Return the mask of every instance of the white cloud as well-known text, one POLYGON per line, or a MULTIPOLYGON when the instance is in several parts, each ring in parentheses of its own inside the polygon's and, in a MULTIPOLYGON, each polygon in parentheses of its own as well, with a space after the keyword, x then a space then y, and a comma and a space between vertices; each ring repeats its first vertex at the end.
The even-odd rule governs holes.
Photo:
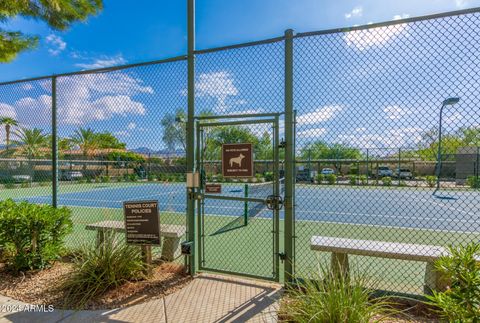
POLYGON ((123 57, 121 54, 120 55, 112 56, 111 57, 107 56, 103 56, 99 58, 95 59, 90 63, 79 63, 75 64, 75 66, 83 69, 93 69, 102 68, 120 65, 126 64, 127 62, 123 57))
POLYGON ((407 28, 407 24, 397 24, 397 25, 368 29, 357 30, 353 31, 346 32, 343 37, 347 45, 361 51, 374 47, 378 47, 382 46, 392 39, 403 33, 407 28))
POLYGON ((297 132, 297 137, 302 138, 311 138, 320 136, 326 133, 327 130, 324 128, 311 128, 313 129, 309 129, 297 132))
MULTIPOLYGON (((98 121, 110 119, 117 116, 144 115, 146 110, 143 104, 134 100, 134 96, 141 93, 153 94, 153 89, 142 84, 142 81, 122 72, 104 74, 92 74, 69 77, 61 77, 57 78, 58 96, 58 118, 60 124, 82 125, 92 121, 98 121)), ((29 123, 47 122, 51 113, 51 95, 44 94, 37 97, 24 97, 15 102, 14 107, 19 116, 25 115, 30 117, 25 121, 29 123)))
POLYGON ((395 20, 406 19, 410 17, 410 15, 408 14, 404 14, 406 13, 403 14, 399 15, 401 14, 395 15, 393 16, 393 20, 395 20))
POLYGON ((49 46, 48 51, 51 55, 56 56, 66 49, 67 45, 67 44, 61 37, 54 34, 50 34, 45 38, 46 42, 49 46))
MULTIPOLYGON (((238 90, 235 85, 233 78, 231 74, 225 71, 219 71, 221 72, 204 73, 200 74, 197 81, 195 85, 196 93, 196 97, 212 97, 217 100, 217 104, 215 108, 215 112, 225 112, 228 108, 227 104, 227 100, 229 97, 238 95, 238 90)), ((186 95, 186 91, 183 91, 183 94, 186 95)))
POLYGON ((28 91, 28 90, 32 90, 34 88, 32 84, 28 83, 23 83, 21 87, 23 88, 21 89, 28 91))
POLYGON ((348 19, 352 18, 353 17, 359 17, 363 15, 363 8, 361 6, 357 6, 354 8, 349 12, 345 14, 345 18, 348 19))
POLYGON ((336 114, 342 110, 342 106, 336 105, 326 106, 320 107, 311 112, 301 115, 297 117, 297 123, 300 125, 310 125, 320 123, 332 119, 336 114))
POLYGON ((462 9, 466 8, 470 2, 470 0, 455 0, 455 4, 457 8, 462 9))
POLYGON ((0 118, 5 117, 13 118, 16 119, 17 117, 17 115, 14 107, 10 105, 4 103, 0 103, 0 118))
POLYGON ((389 106, 385 107, 383 111, 386 113, 388 119, 395 120, 401 119, 404 116, 410 112, 408 110, 395 105, 392 106, 389 106))
POLYGON ((136 123, 132 122, 130 122, 127 126, 128 129, 131 130, 132 130, 136 128, 136 123))

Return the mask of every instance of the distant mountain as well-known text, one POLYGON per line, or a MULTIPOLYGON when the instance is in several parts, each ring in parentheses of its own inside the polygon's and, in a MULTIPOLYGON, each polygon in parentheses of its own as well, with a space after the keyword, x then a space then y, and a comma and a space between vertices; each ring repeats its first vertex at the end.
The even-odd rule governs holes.
POLYGON ((153 157, 160 157, 165 158, 170 157, 168 158, 177 157, 181 157, 185 156, 185 152, 183 150, 179 150, 171 151, 165 149, 163 150, 153 150, 149 148, 145 147, 137 147, 139 148, 130 149, 128 150, 136 153, 153 157))

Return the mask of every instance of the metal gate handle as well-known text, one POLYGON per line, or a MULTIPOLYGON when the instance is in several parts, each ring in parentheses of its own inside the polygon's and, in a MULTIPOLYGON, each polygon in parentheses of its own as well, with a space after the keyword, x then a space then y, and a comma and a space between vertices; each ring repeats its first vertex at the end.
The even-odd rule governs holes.
POLYGON ((283 206, 283 200, 281 196, 271 195, 269 195, 266 200, 266 204, 268 209, 271 210, 281 210, 283 206))

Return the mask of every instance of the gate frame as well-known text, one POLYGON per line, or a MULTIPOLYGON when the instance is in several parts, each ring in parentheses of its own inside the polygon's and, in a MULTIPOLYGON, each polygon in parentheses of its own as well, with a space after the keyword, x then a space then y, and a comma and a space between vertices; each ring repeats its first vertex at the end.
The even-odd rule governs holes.
POLYGON ((272 243, 273 247, 272 254, 272 275, 267 277, 258 275, 224 270, 206 267, 202 266, 205 261, 204 232, 204 199, 211 199, 262 203, 266 204, 266 199, 246 197, 239 197, 205 194, 205 183, 203 179, 204 165, 203 157, 201 148, 203 143, 203 129, 222 126, 226 126, 252 124, 271 124, 273 131, 273 183, 273 194, 280 196, 280 166, 279 151, 281 147, 279 130, 280 117, 284 113, 260 113, 262 114, 239 115, 201 116, 194 117, 195 122, 196 134, 195 172, 200 173, 201 183, 198 190, 197 209, 197 236, 195 240, 198 252, 198 269, 202 271, 206 271, 273 281, 280 282, 280 258, 282 254, 280 251, 280 209, 276 209, 272 210, 272 222, 273 226, 272 235, 272 243), (210 120, 221 120, 223 119, 238 119, 231 121, 222 121, 201 123, 201 121, 210 120))

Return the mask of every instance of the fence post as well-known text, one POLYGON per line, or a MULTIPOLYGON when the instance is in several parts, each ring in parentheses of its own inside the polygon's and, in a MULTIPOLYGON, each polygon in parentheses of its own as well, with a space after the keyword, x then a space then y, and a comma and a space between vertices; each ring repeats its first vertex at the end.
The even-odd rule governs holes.
POLYGON ((295 176, 294 165, 295 159, 294 144, 294 127, 293 92, 293 37, 294 33, 292 29, 285 30, 285 92, 284 96, 285 102, 285 135, 286 139, 285 152, 285 226, 285 239, 284 246, 285 260, 284 273, 285 285, 292 281, 294 272, 294 240, 294 196, 295 176))
POLYGON ((52 116, 52 176, 52 206, 57 209, 58 203, 58 146, 57 123, 57 76, 52 76, 51 84, 52 88, 52 112, 51 110, 52 116))
MULTIPOLYGON (((194 172, 195 164, 194 158, 195 154, 195 140, 194 121, 195 109, 194 105, 195 95, 195 66, 194 61, 195 39, 195 0, 187 0, 187 19, 188 41, 188 50, 187 61, 188 65, 187 90, 188 109, 187 116, 187 127, 186 132, 187 136, 186 145, 186 162, 187 172, 194 172)), ((186 211, 188 240, 193 243, 193 251, 189 258, 189 273, 193 276, 196 272, 196 246, 195 223, 195 200, 190 193, 196 189, 187 189, 187 206, 186 211)))

